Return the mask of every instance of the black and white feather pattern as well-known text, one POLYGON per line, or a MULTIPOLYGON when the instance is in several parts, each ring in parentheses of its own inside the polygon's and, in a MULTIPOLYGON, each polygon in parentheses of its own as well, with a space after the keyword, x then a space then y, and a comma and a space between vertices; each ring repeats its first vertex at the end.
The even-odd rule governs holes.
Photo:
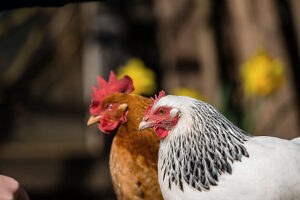
POLYGON ((160 145, 158 169, 159 173, 159 181, 164 198, 168 200, 221 199, 264 199, 268 200, 283 199, 287 200, 300 199, 300 143, 289 141, 271 137, 253 137, 243 131, 234 125, 213 107, 201 101, 187 97, 182 97, 169 95, 162 98, 153 106, 152 111, 158 107, 165 106, 178 109, 180 118, 177 124, 169 133, 167 137, 162 140, 160 145), (288 172, 288 176, 282 175, 288 172))

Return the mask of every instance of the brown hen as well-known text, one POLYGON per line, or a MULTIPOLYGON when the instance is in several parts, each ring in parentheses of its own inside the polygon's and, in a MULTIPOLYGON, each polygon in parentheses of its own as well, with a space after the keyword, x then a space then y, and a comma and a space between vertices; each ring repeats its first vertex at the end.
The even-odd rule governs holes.
POLYGON ((119 200, 158 200, 163 199, 160 190, 158 182, 157 167, 159 140, 153 131, 148 129, 143 132, 139 132, 138 127, 139 123, 142 119, 146 109, 152 100, 138 95, 130 94, 134 89, 131 78, 125 76, 119 81, 112 71, 108 83, 100 77, 98 77, 99 83, 99 89, 94 87, 94 93, 92 96, 92 102, 90 106, 90 111, 92 115, 88 121, 88 125, 98 123, 99 129, 103 132, 107 134, 115 133, 110 154, 110 171, 115 192, 119 200))

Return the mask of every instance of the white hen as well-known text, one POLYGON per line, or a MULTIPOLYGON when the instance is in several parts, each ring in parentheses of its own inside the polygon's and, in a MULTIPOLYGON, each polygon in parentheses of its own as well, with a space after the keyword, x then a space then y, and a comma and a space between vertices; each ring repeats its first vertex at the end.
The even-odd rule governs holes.
POLYGON ((180 96, 164 95, 164 93, 160 93, 159 97, 154 100, 147 110, 144 118, 140 125, 140 129, 153 127, 158 136, 163 138, 160 143, 158 169, 160 187, 165 200, 300 200, 300 139, 298 138, 293 141, 286 140, 273 137, 261 136, 252 136, 246 133, 234 125, 213 107, 206 103, 192 98, 180 96))

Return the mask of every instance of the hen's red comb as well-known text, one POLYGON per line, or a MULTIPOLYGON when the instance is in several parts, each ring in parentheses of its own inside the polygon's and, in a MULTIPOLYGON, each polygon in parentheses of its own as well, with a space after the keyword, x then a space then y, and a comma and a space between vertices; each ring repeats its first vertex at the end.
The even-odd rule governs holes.
POLYGON ((152 102, 148 107, 145 113, 148 114, 150 114, 150 112, 155 102, 156 102, 160 99, 165 96, 165 92, 163 89, 161 92, 160 90, 158 97, 155 93, 155 98, 151 97, 150 100, 151 98, 152 102))
POLYGON ((102 77, 98 76, 98 82, 99 88, 93 85, 93 89, 94 93, 92 95, 92 102, 90 106, 90 110, 91 114, 96 114, 102 101, 107 95, 112 94, 116 92, 124 93, 128 94, 134 91, 133 81, 132 80, 129 76, 125 75, 122 79, 118 80, 116 76, 112 70, 110 73, 109 81, 107 83, 102 77))

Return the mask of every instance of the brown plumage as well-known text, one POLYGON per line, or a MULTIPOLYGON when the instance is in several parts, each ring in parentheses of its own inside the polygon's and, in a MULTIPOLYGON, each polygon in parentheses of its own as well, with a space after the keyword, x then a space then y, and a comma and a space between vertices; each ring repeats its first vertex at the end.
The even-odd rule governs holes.
MULTIPOLYGON (((115 133, 110 153, 110 159, 109 163, 110 167, 110 171, 115 192, 119 200, 163 200, 158 182, 157 165, 158 157, 159 139, 151 129, 140 131, 138 129, 139 123, 142 119, 146 109, 151 102, 151 99, 136 95, 127 93, 114 92, 104 95, 98 95, 101 99, 97 98, 97 92, 94 88, 95 93, 93 97, 91 108, 92 118, 92 123, 99 122, 99 129, 108 134, 115 133), (114 123, 118 122, 118 126, 112 131, 111 130, 114 123), (125 116, 126 120, 124 120, 124 112, 125 116)), ((101 86, 99 80, 99 87, 101 86)))
POLYGON ((139 133, 138 126, 148 105, 152 102, 150 99, 141 96, 128 94, 116 94, 109 97, 119 103, 124 103, 128 104, 127 123, 120 125, 114 138, 111 148, 110 157, 110 170, 115 191, 117 195, 118 199, 142 200, 143 199, 147 200, 162 199, 162 198, 158 182, 157 171, 158 150, 159 144, 159 139, 152 130, 146 130, 139 133))

